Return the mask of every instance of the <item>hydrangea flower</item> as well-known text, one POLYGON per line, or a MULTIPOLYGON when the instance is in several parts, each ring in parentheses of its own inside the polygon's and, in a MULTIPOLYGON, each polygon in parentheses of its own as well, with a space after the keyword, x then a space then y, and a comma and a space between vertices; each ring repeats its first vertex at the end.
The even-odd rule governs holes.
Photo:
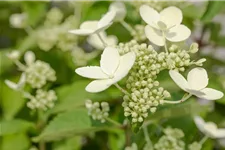
POLYGON ((106 29, 111 25, 112 25, 112 22, 116 14, 114 11, 110 11, 108 12, 98 21, 87 21, 83 22, 80 26, 80 29, 71 30, 68 32, 78 35, 84 35, 82 36, 90 35, 96 33, 98 33, 105 30, 106 29))
POLYGON ((221 128, 219 129, 215 123, 211 122, 205 122, 201 117, 197 116, 195 116, 194 119, 194 121, 197 127, 201 132, 205 134, 211 138, 225 138, 225 128, 221 128))
POLYGON ((101 56, 100 65, 100 67, 96 66, 92 66, 82 67, 75 70, 75 72, 81 76, 88 78, 94 79, 96 79, 86 86, 86 91, 95 93, 96 92, 100 92, 108 88, 112 85, 116 83, 126 76, 133 65, 135 61, 136 56, 134 52, 130 52, 122 56, 120 56, 118 51, 116 48, 110 47, 106 47, 103 52, 101 56))
MULTIPOLYGON (((97 49, 100 49, 101 50, 105 48, 105 47, 101 40, 97 34, 94 34, 92 35, 87 38, 87 42, 92 46, 97 49)), ((102 31, 104 32, 101 32, 99 33, 102 38, 104 39, 105 43, 109 46, 115 46, 118 42, 118 40, 116 36, 112 35, 107 36, 106 32, 102 31)))
POLYGON ((189 37, 191 33, 191 32, 186 26, 181 24, 183 18, 182 13, 182 11, 178 8, 173 6, 166 8, 159 13, 154 9, 146 5, 142 5, 140 8, 140 14, 143 20, 148 24, 145 28, 145 33, 148 39, 153 43, 159 46, 164 46, 166 42, 165 38, 166 39, 172 42, 178 42, 183 41, 189 37))
POLYGON ((126 8, 124 4, 125 3, 119 2, 114 2, 112 3, 111 3, 109 7, 109 11, 117 12, 116 13, 116 17, 115 15, 114 21, 120 21, 124 20, 125 16, 126 18, 126 12, 127 14, 126 8))
POLYGON ((206 88, 206 87, 208 84, 208 76, 206 70, 203 68, 198 67, 193 69, 188 73, 187 80, 179 73, 178 72, 174 70, 170 70, 169 73, 171 77, 178 86, 185 91, 200 98, 210 100, 214 100, 222 98, 224 94, 221 92, 217 90, 210 88, 206 88))
POLYGON ((23 73, 20 78, 20 79, 18 83, 11 82, 13 81, 5 80, 5 84, 12 89, 17 91, 23 88, 26 82, 26 77, 25 73, 23 73))

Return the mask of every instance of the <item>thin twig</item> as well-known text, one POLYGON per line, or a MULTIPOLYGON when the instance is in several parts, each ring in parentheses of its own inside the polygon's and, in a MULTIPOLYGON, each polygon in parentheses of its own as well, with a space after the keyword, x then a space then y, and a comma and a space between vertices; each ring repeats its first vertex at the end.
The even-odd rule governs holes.
POLYGON ((118 89, 126 95, 130 95, 129 92, 128 92, 116 83, 117 84, 114 84, 118 89))
POLYGON ((124 28, 125 28, 131 33, 135 32, 135 31, 128 23, 123 20, 124 21, 120 21, 120 22, 124 28))
POLYGON ((106 46, 107 48, 107 44, 103 39, 102 37, 98 32, 97 35, 103 44, 105 48, 106 46))
POLYGON ((176 104, 181 103, 185 101, 191 97, 192 95, 193 94, 188 94, 187 96, 182 98, 182 99, 177 101, 173 101, 163 100, 164 103, 171 104, 176 104))

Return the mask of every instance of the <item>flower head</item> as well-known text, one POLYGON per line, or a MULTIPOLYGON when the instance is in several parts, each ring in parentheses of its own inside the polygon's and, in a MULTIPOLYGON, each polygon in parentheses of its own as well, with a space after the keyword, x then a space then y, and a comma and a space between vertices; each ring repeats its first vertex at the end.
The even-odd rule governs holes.
POLYGON ((208 76, 206 70, 202 68, 198 67, 193 69, 188 73, 187 80, 179 73, 177 71, 171 70, 170 69, 169 73, 171 77, 178 86, 185 91, 200 98, 206 99, 209 100, 214 100, 222 98, 224 94, 221 92, 217 90, 210 88, 206 88, 206 87, 208 84, 208 76))
POLYGON ((68 32, 78 35, 84 35, 82 36, 90 35, 96 33, 98 33, 105 30, 106 29, 111 25, 112 25, 112 22, 116 14, 114 11, 110 11, 108 12, 98 21, 87 21, 83 22, 80 26, 80 29, 71 30, 68 32))
POLYGON ((140 14, 143 20, 148 24, 145 28, 145 33, 148 39, 153 43, 159 46, 161 46, 165 45, 165 39, 166 39, 172 42, 177 42, 182 41, 186 39, 190 36, 191 32, 187 27, 181 24, 183 16, 181 10, 178 8, 173 6, 166 8, 159 13, 154 9, 146 5, 142 5, 140 8, 140 14))
POLYGON ((119 2, 112 2, 114 3, 110 4, 109 9, 109 11, 113 11, 116 12, 116 17, 115 15, 114 21, 122 21, 126 16, 127 11, 126 13, 126 8, 124 4, 125 3, 119 2))
POLYGON ((218 129, 216 124, 212 122, 205 122, 201 117, 197 116, 195 116, 194 119, 194 121, 198 129, 202 132, 208 136, 212 138, 225 138, 225 128, 218 129))
POLYGON ((130 52, 122 56, 120 56, 118 51, 116 48, 110 47, 106 47, 101 56, 100 65, 100 67, 96 66, 94 66, 82 67, 75 70, 76 73, 84 77, 94 79, 96 79, 86 86, 86 91, 91 92, 100 92, 110 87, 111 85, 116 83, 126 76, 133 65, 136 57, 134 52, 130 52))

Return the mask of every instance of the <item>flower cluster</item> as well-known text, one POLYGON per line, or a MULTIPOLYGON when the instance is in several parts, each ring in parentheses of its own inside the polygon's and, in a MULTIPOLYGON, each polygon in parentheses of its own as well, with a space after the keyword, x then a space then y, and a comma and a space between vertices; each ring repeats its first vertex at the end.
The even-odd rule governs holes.
POLYGON ((56 80, 56 74, 55 72, 48 63, 39 60, 35 60, 36 58, 35 54, 31 51, 27 51, 24 56, 25 65, 20 62, 19 59, 20 55, 21 55, 19 51, 12 51, 11 53, 7 54, 7 57, 13 61, 18 67, 20 71, 24 71, 23 72, 18 83, 15 83, 11 81, 7 80, 5 80, 6 85, 13 89, 14 90, 19 91, 25 96, 23 97, 27 98, 31 101, 27 102, 27 106, 31 109, 36 109, 47 110, 48 108, 52 108, 57 97, 54 91, 53 90, 47 91, 40 89, 45 85, 46 85, 47 81, 52 81, 52 82, 56 80), (36 89, 36 95, 34 96, 28 92, 25 91, 24 88, 26 85, 26 83, 30 85, 35 91, 36 89))
POLYGON ((110 109, 109 104, 107 102, 103 102, 99 103, 100 102, 94 102, 94 104, 91 100, 87 100, 85 104, 85 105, 88 110, 88 114, 95 120, 99 120, 103 123, 105 122, 105 118, 108 117, 109 114, 108 113, 110 109))
POLYGON ((161 137, 158 141, 154 146, 155 150, 184 150, 185 148, 185 144, 183 140, 182 139, 184 136, 184 134, 182 130, 178 129, 175 128, 175 129, 169 127, 165 129, 164 128, 164 133, 165 135, 161 137))
POLYGON ((27 97, 31 99, 30 100, 27 104, 27 107, 31 108, 29 109, 33 109, 48 110, 46 109, 50 108, 54 107, 55 102, 57 99, 57 97, 54 91, 53 90, 45 91, 41 89, 38 89, 36 92, 36 93, 35 97, 31 96, 33 97, 27 97))
POLYGON ((140 41, 141 42, 146 40, 147 38, 144 32, 145 26, 141 24, 137 24, 139 25, 135 25, 134 30, 134 32, 131 32, 131 34, 133 37, 133 39, 139 42, 140 41))

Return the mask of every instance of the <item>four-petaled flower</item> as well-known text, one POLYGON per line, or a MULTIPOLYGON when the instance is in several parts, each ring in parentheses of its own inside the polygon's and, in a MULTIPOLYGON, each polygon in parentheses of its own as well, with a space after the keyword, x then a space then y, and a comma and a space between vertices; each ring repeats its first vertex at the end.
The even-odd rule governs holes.
POLYGON ((170 70, 169 73, 171 77, 178 86, 185 91, 200 98, 210 100, 214 100, 222 98, 224 94, 221 92, 217 90, 210 88, 206 88, 206 87, 208 84, 208 76, 206 70, 202 68, 198 67, 193 69, 188 73, 187 80, 178 72, 173 70, 170 70))
POLYGON ((102 31, 103 31, 109 27, 114 22, 112 22, 116 14, 116 12, 112 11, 107 12, 99 21, 87 21, 83 22, 80 26, 80 29, 71 30, 68 32, 78 35, 82 35, 84 36, 94 34, 96 33, 97 34, 102 31))
POLYGON ((108 88, 112 85, 116 83, 126 76, 133 65, 135 61, 136 56, 134 52, 130 52, 122 56, 120 56, 118 51, 116 48, 110 47, 106 47, 103 52, 102 56, 101 54, 100 67, 96 66, 94 66, 82 67, 75 70, 75 72, 81 76, 88 78, 94 79, 96 79, 86 86, 86 91, 94 93, 96 92, 100 92, 108 88))
POLYGON ((205 122, 201 117, 197 116, 195 116, 194 119, 194 121, 197 127, 201 132, 205 134, 211 138, 215 139, 216 138, 225 138, 225 128, 222 128, 218 129, 217 125, 213 122, 205 122))
POLYGON ((140 14, 143 20, 148 24, 145 28, 145 33, 147 38, 153 43, 159 46, 164 46, 166 41, 165 39, 166 39, 172 42, 178 42, 183 41, 189 37, 191 33, 191 32, 186 26, 181 24, 183 16, 181 10, 178 8, 173 6, 166 8, 159 13, 154 9, 146 5, 142 5, 140 8, 140 14))

